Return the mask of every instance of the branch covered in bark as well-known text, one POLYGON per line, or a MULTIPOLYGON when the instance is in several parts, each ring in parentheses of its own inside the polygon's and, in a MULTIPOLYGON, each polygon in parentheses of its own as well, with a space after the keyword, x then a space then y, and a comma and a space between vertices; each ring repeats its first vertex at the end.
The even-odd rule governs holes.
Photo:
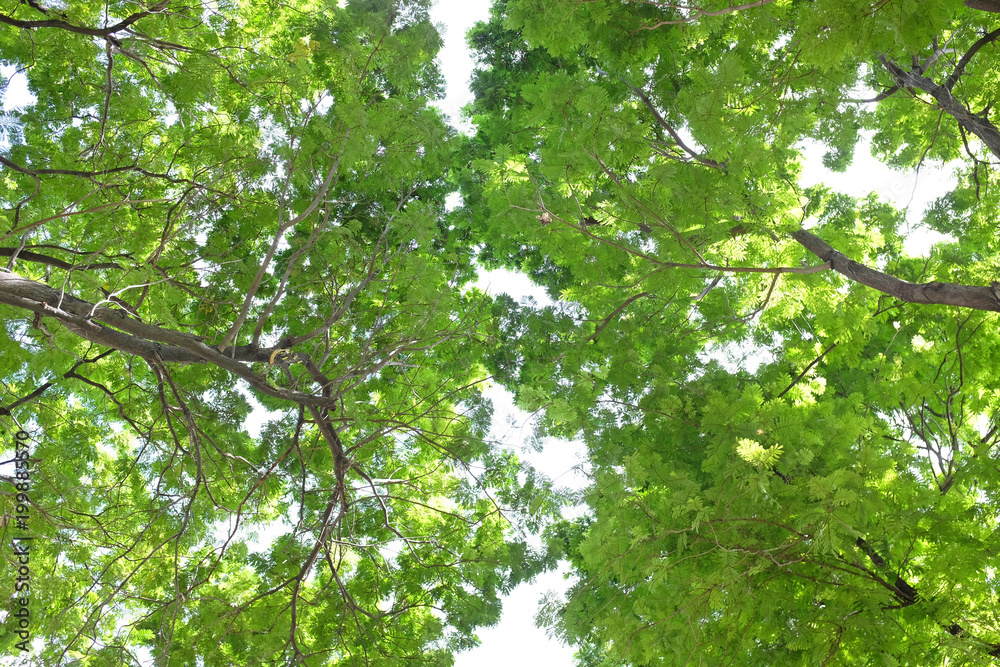
POLYGON ((883 55, 878 57, 898 84, 904 87, 918 89, 928 93, 936 100, 940 108, 958 121, 961 127, 977 136, 996 157, 1000 158, 1000 130, 985 117, 976 114, 963 104, 954 98, 949 88, 938 84, 932 80, 917 73, 905 71, 883 55))
MULTIPOLYGON (((308 406, 333 406, 332 399, 273 386, 252 370, 246 363, 273 362, 279 353, 285 352, 281 342, 273 348, 258 348, 254 345, 230 347, 220 350, 205 344, 198 336, 148 324, 133 318, 123 311, 85 301, 14 273, 0 272, 0 302, 35 313, 39 316, 54 318, 83 339, 99 345, 139 356, 153 363, 209 363, 224 369, 243 379, 263 394, 308 406)), ((295 361, 305 363, 296 356, 295 361)))
POLYGON ((994 282, 988 287, 939 282, 915 283, 902 280, 870 268, 848 258, 817 236, 805 230, 799 230, 791 234, 794 239, 818 257, 830 263, 832 269, 852 280, 906 302, 921 304, 935 304, 956 306, 988 311, 1000 312, 1000 283, 994 282))
MULTIPOLYGON (((897 574, 891 590, 901 606, 908 606, 916 603, 919 599, 917 589, 897 574)), ((856 546, 866 555, 875 566, 880 568, 887 565, 886 560, 868 543, 861 537, 857 537, 856 546)), ((959 623, 943 626, 952 636, 966 635, 965 629, 959 623)), ((980 640, 989 649, 986 653, 992 657, 1000 657, 1000 644, 980 640)))
POLYGON ((962 57, 951 74, 945 82, 945 87, 950 91, 954 86, 962 75, 966 67, 978 51, 985 46, 995 41, 1000 35, 1000 29, 998 29, 986 34, 974 43, 966 53, 962 57))
POLYGON ((73 264, 60 259, 37 253, 31 251, 13 247, 0 247, 0 257, 12 257, 27 261, 34 262, 70 271, 78 269, 106 269, 121 268, 121 266, 113 262, 106 262, 78 265, 73 264))
POLYGON ((978 10, 995 13, 1000 13, 1000 0, 965 0, 964 4, 967 8, 978 10))
POLYGON ((113 25, 103 28, 95 28, 77 25, 58 19, 51 19, 28 21, 20 20, 5 14, 0 14, 0 23, 27 30, 42 28, 56 28, 83 35, 108 39, 115 33, 123 30, 145 17, 149 16, 163 9, 168 3, 162 2, 148 10, 136 13, 113 25))
MULTIPOLYGON (((720 170, 726 173, 728 168, 726 164, 703 156, 688 146, 674 129, 665 119, 647 95, 641 89, 634 86, 622 77, 618 78, 627 86, 641 99, 660 127, 667 131, 676 144, 695 161, 705 166, 720 170)), ((605 76, 612 76, 597 66, 596 71, 605 76)))

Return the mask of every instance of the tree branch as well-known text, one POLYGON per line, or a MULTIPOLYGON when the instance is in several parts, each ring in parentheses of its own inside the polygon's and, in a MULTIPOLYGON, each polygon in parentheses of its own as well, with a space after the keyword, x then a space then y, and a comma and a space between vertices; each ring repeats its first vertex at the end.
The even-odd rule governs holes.
MULTIPOLYGON (((339 176, 339 167, 342 155, 338 153, 327 173, 324 181, 303 211, 286 222, 281 222, 282 209, 279 208, 279 223, 270 247, 262 261, 255 276, 236 320, 224 338, 221 345, 225 346, 234 341, 248 316, 250 308, 271 262, 281 243, 284 239, 285 232, 305 220, 319 207, 329 191, 334 188, 339 176)), ((346 142, 350 134, 350 129, 344 133, 342 142, 346 142)))
POLYGON ((789 391, 807 374, 809 370, 823 359, 827 353, 828 353, 839 344, 835 342, 825 349, 822 353, 806 366, 806 368, 792 381, 790 385, 783 390, 775 399, 775 400, 779 399, 789 391))
POLYGON ((209 363, 228 371, 243 379, 263 394, 304 405, 326 407, 334 404, 332 399, 273 386, 242 362, 268 362, 279 348, 260 349, 253 346, 230 347, 220 351, 203 343, 197 336, 148 324, 130 317, 122 311, 91 303, 63 293, 45 285, 12 273, 0 272, 0 302, 35 313, 41 316, 55 318, 80 337, 96 344, 139 356, 151 362, 176 363, 209 363))
POLYGON ((852 280, 909 303, 949 305, 1000 313, 1000 283, 994 282, 989 287, 966 285, 933 281, 928 283, 913 283, 893 277, 855 262, 836 250, 816 235, 804 230, 791 233, 793 238, 816 256, 828 262, 833 270, 852 280))
POLYGON ((932 80, 913 72, 907 72, 891 61, 884 55, 880 55, 879 59, 890 73, 898 84, 905 87, 918 89, 928 93, 936 100, 940 108, 958 121, 960 126, 976 135, 994 155, 1000 158, 1000 130, 988 119, 975 114, 964 105, 954 98, 949 88, 937 84, 932 80))
MULTIPOLYGON (((696 13, 691 16, 681 19, 657 22, 656 24, 649 26, 642 26, 639 30, 652 30, 665 25, 677 25, 684 24, 696 21, 704 17, 711 17, 720 16, 748 9, 759 7, 768 4, 775 0, 755 0, 755 1, 735 6, 730 5, 728 8, 712 11, 705 10, 699 8, 696 13)), ((663 7, 666 3, 658 2, 648 2, 652 4, 663 7)))
POLYGON ((1000 0, 965 0, 964 5, 971 9, 994 13, 1000 13, 1000 0))
POLYGON ((950 92, 964 72, 965 67, 968 65, 974 55, 984 46, 996 40, 1000 35, 1000 28, 985 35, 975 42, 963 56, 959 61, 955 69, 945 82, 944 87, 950 92))
POLYGON ((117 263, 111 262, 98 263, 94 264, 75 265, 60 259, 47 256, 13 247, 0 247, 0 257, 13 257, 19 259, 43 264, 66 270, 87 269, 103 269, 122 268, 117 263))
POLYGON ((104 28, 93 28, 71 24, 65 21, 53 19, 30 21, 19 20, 4 14, 0 14, 0 23, 27 30, 50 27, 62 29, 73 33, 107 39, 117 32, 123 30, 143 18, 154 14, 167 5, 166 1, 151 8, 151 11, 145 11, 134 14, 114 25, 104 28))
MULTIPOLYGON (((727 172, 727 166, 725 163, 704 157, 686 145, 679 135, 668 122, 664 119, 650 99, 641 89, 632 85, 622 77, 618 78, 627 86, 641 99, 656 121, 671 137, 678 146, 697 162, 705 166, 721 170, 725 173, 727 172)), ((597 66, 596 70, 600 73, 606 76, 611 76, 607 73, 597 66)))

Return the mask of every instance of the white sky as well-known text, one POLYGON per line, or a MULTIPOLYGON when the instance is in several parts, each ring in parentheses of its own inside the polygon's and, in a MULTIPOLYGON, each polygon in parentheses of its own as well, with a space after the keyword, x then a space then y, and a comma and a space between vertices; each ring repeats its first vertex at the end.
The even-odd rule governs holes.
POLYGON ((452 124, 467 132, 472 127, 468 124, 458 124, 461 107, 473 100, 469 87, 473 65, 473 60, 465 41, 465 33, 477 22, 489 19, 490 0, 437 0, 430 13, 432 21, 444 38, 444 45, 438 56, 439 63, 447 84, 445 100, 436 104, 442 111, 450 117, 452 124))
POLYGON ((859 198, 874 192, 883 200, 891 203, 898 208, 907 210, 907 221, 912 232, 908 234, 903 248, 912 256, 926 256, 932 244, 942 240, 945 236, 930 230, 919 228, 923 213, 930 203, 957 187, 957 179, 952 166, 923 165, 919 173, 893 171, 870 155, 870 142, 864 141, 856 147, 853 164, 843 173, 833 173, 823 167, 822 159, 825 149, 815 142, 805 142, 803 173, 799 183, 803 187, 808 187, 822 182, 835 191, 859 198))

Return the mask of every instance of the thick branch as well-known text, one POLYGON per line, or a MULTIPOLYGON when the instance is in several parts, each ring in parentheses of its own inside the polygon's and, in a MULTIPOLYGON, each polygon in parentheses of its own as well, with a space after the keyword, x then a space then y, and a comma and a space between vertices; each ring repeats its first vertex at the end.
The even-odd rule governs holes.
MULTIPOLYGON (((847 101, 866 103, 877 103, 887 98, 900 90, 900 85, 896 82, 893 86, 873 98, 860 100, 844 100, 847 101)), ((923 63, 919 65, 919 73, 927 72, 932 65, 936 62, 939 57, 951 51, 942 49, 935 48, 934 52, 925 59, 923 63)), ((961 73, 961 70, 967 62, 981 46, 978 41, 963 58, 956 70, 951 76, 949 82, 953 76, 956 80, 961 73)), ((946 84, 946 87, 950 90, 953 84, 952 85, 946 84)))
POLYGON ((273 386, 252 370, 243 362, 269 362, 278 349, 259 349, 253 346, 241 346, 220 351, 203 343, 197 336, 148 324, 130 317, 125 312, 79 299, 37 282, 12 273, 0 272, 0 302, 58 320, 83 339, 97 344, 140 356, 148 360, 169 363, 209 363, 224 369, 243 379, 263 394, 305 405, 326 407, 333 404, 332 399, 273 386))
POLYGON ((832 269, 852 280, 909 303, 950 305, 1000 313, 1000 283, 993 283, 990 287, 937 282, 913 283, 893 277, 853 261, 810 232, 800 230, 792 233, 793 238, 815 255, 829 263, 832 269))
POLYGON ((994 155, 1000 158, 1000 130, 988 119, 975 114, 952 96, 951 91, 945 86, 938 85, 932 80, 917 73, 905 71, 883 55, 878 57, 898 84, 905 87, 918 89, 928 93, 935 99, 942 110, 956 119, 963 128, 976 135, 994 155))
POLYGON ((865 553, 876 567, 881 567, 885 565, 885 559, 879 554, 862 538, 858 537, 855 544, 865 553))
POLYGON ((944 85, 950 92, 964 72, 965 67, 967 66, 975 54, 984 46, 996 40, 1000 35, 1000 28, 985 35, 975 42, 958 62, 953 73, 949 76, 944 85))
POLYGON ((964 4, 967 8, 978 10, 995 13, 1000 13, 1000 0, 965 0, 964 4))
MULTIPOLYGON (((897 574, 893 588, 895 596, 902 606, 908 606, 915 603, 918 599, 917 589, 912 586, 897 574)), ((886 563, 885 559, 860 536, 855 543, 858 547, 871 561, 877 567, 884 567, 886 563)), ((958 636, 966 634, 965 629, 956 622, 948 626, 943 626, 951 635, 958 636)), ((987 654, 993 657, 1000 657, 1000 644, 983 641, 988 649, 987 654)))
MULTIPOLYGON (((894 584, 891 587, 896 598, 902 605, 907 606, 916 602, 918 598, 917 590, 897 574, 894 584)), ((855 543, 869 558, 876 567, 884 567, 886 563, 885 559, 866 542, 863 538, 859 537, 855 543)))
POLYGON ((134 14, 114 25, 104 28, 93 28, 71 24, 65 21, 54 19, 31 21, 19 20, 4 14, 0 14, 0 24, 5 24, 23 29, 45 28, 49 27, 62 29, 73 33, 103 38, 108 38, 115 33, 121 31, 145 17, 151 15, 166 3, 151 8, 155 11, 145 11, 134 14))

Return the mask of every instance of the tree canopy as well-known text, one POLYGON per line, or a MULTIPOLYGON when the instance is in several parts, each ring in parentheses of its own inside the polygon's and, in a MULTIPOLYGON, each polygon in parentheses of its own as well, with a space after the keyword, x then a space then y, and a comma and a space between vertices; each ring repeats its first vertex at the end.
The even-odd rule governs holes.
POLYGON ((495 0, 490 20, 471 31, 474 136, 458 135, 429 104, 442 90, 428 0, 58 3, 8 0, 0 6, 0 59, 5 77, 24 75, 36 102, 0 117, 0 313, 0 407, 6 452, 0 510, 9 593, 0 649, 27 664, 451 665, 455 652, 476 644, 475 628, 497 622, 502 594, 563 558, 572 565, 572 590, 546 600, 538 620, 576 648, 579 665, 992 665, 1000 661, 997 561, 1000 556, 1000 389, 995 378, 1000 259, 995 220, 1000 134, 995 122, 1000 5, 986 0, 758 0, 738 5, 714 0, 495 0), (915 212, 801 183, 804 145, 821 144, 829 170, 849 171, 862 138, 881 161, 902 171, 954 164, 958 186, 923 211, 919 225, 946 236, 923 257, 907 254, 915 212), (580 518, 560 519, 563 494, 489 438, 488 383, 504 385, 536 416, 539 434, 583 439, 590 458, 580 518), (489 296, 471 285, 479 266, 524 271, 556 301, 553 307, 489 296), (458 190, 464 204, 448 212, 444 198, 458 190))
POLYGON ((549 2, 506 0, 469 37, 479 56, 471 113, 479 131, 464 148, 473 167, 460 175, 467 208, 463 223, 483 243, 481 262, 525 270, 559 302, 545 310, 502 303, 505 341, 490 366, 540 418, 544 433, 583 438, 590 452, 591 485, 581 498, 588 511, 546 530, 550 552, 571 562, 576 581, 566 599, 548 599, 539 619, 575 647, 580 665, 894 665, 995 664, 1000 654, 996 575, 998 391, 994 373, 1000 291, 996 224, 997 129, 991 119, 998 63, 996 14, 951 2, 549 2), (921 226, 948 235, 924 257, 908 256, 903 243, 913 231, 904 212, 873 195, 860 199, 800 182, 805 142, 822 144, 828 169, 849 170, 860 138, 890 167, 911 171, 930 164, 956 164, 958 186, 923 213, 921 226))
MULTIPOLYGON (((471 274, 469 251, 448 241, 442 229, 454 133, 428 104, 443 86, 434 60, 440 41, 423 3, 374 0, 345 3, 6 3, 1 13, 0 58, 27 78, 36 103, 8 116, 0 194, 4 219, 0 300, 3 310, 2 403, 11 451, 16 430, 30 435, 30 488, 24 496, 3 493, 5 543, 30 534, 30 588, 7 600, 2 652, 38 664, 278 665, 450 664, 453 651, 472 645, 475 626, 496 622, 501 594, 542 565, 519 536, 547 506, 546 490, 522 475, 516 457, 485 444, 490 409, 480 390, 487 376, 479 349, 489 345, 490 304, 482 292, 460 288, 471 274), (247 431, 251 397, 272 413, 257 435, 247 431), (30 642, 11 623, 22 596, 30 602, 30 642)), ((18 572, 17 558, 7 546, 5 572, 18 572)))

